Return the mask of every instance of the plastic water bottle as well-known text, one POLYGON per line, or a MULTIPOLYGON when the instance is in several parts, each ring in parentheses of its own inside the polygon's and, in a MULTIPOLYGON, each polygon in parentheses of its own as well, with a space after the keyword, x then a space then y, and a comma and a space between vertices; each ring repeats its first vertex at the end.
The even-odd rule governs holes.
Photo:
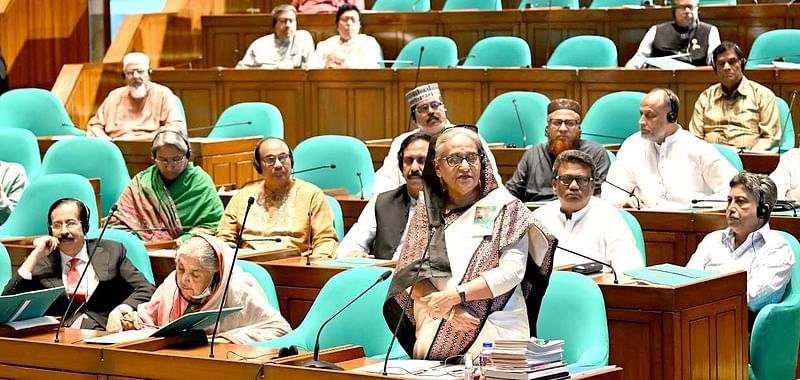
POLYGON ((480 370, 482 375, 485 375, 484 368, 489 365, 490 361, 490 353, 493 347, 493 342, 483 342, 479 357, 479 364, 480 370))

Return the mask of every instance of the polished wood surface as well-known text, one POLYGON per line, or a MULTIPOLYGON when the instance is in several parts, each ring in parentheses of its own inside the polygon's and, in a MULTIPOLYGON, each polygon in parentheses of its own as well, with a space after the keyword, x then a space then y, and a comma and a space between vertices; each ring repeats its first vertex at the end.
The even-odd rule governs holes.
POLYGON ((11 88, 34 87, 49 89, 56 80, 62 65, 87 61, 89 57, 89 0, 39 0, 35 1, 25 0, 2 0, 0 4, 0 44, 8 69, 9 84, 11 88))
MULTIPOLYGON (((342 70, 292 70, 276 71, 264 70, 202 69, 154 70, 154 80, 169 87, 182 98, 191 127, 213 125, 224 109, 234 104, 249 101, 270 102, 280 109, 284 120, 285 137, 291 146, 309 137, 324 134, 343 134, 367 140, 395 137, 408 129, 408 108, 404 95, 415 84, 416 70, 409 69, 342 70)), ((498 95, 511 91, 537 91, 551 98, 567 97, 579 100, 585 113, 599 97, 612 92, 625 90, 648 91, 656 87, 672 88, 681 99, 679 122, 687 128, 695 100, 703 90, 715 83, 716 78, 710 69, 685 70, 681 71, 601 69, 570 70, 524 69, 450 69, 422 68, 419 83, 438 82, 447 106, 449 119, 455 123, 475 123, 491 100, 498 95)), ((777 70, 763 69, 747 71, 748 78, 766 86, 785 99, 790 99, 791 92, 800 86, 800 70, 777 70)), ((800 108, 795 107, 792 115, 800 121, 800 108)), ((92 104, 72 105, 79 108, 96 106, 92 104)))
POLYGON ((608 362, 624 368, 623 379, 736 379, 743 380, 748 378, 749 338, 747 328, 747 298, 746 273, 742 271, 680 286, 640 285, 623 276, 618 284, 614 284, 610 274, 596 278, 604 297, 609 328, 610 357, 608 362))
POLYGON ((6 338, 0 337, 0 374, 5 378, 33 379, 38 378, 79 379, 96 379, 96 375, 102 372, 102 346, 86 344, 81 339, 98 336, 105 333, 90 330, 68 329, 63 329, 60 335, 59 343, 54 343, 55 327, 52 331, 26 336, 22 338, 6 338))
MULTIPOLYGON (((240 138, 210 139, 196 138, 189 138, 192 151, 192 160, 194 164, 200 167, 210 175, 215 187, 224 186, 228 189, 235 189, 260 178, 253 166, 253 150, 260 137, 244 137, 240 138)), ((153 143, 149 140, 117 140, 113 142, 120 148, 128 169, 128 174, 132 177, 153 164, 151 149, 153 143)), ((38 137, 38 146, 43 157, 50 146, 59 141, 60 137, 38 137)))
MULTIPOLYGON (((449 12, 437 11, 412 13, 398 12, 367 13, 362 16, 362 32, 374 36, 381 44, 385 59, 394 59, 402 48, 411 40, 418 37, 434 35, 448 36, 457 43, 459 57, 465 57, 477 40, 494 35, 512 35, 525 39, 530 45, 534 66, 542 66, 560 41, 576 35, 604 35, 616 43, 620 65, 624 65, 635 53, 643 36, 652 25, 672 20, 672 10, 668 7, 636 9, 550 9, 542 8, 525 10, 507 9, 500 11, 469 11, 449 12)), ((747 55, 755 37, 764 32, 775 29, 797 27, 800 23, 800 8, 797 4, 788 7, 784 4, 740 4, 732 6, 703 6, 700 13, 703 21, 718 26, 722 40, 736 41, 747 55)), ((233 68, 254 39, 272 32, 270 15, 266 14, 206 16, 202 18, 203 57, 206 67, 220 66, 233 68)), ((335 15, 331 14, 298 15, 298 29, 308 30, 317 42, 335 33, 335 15)))

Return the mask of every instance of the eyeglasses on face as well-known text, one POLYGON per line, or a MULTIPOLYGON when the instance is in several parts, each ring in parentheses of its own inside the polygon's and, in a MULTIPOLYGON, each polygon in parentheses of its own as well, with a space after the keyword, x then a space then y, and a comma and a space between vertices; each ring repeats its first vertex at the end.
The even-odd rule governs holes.
POLYGON ((456 167, 460 165, 464 160, 470 165, 475 165, 479 162, 480 154, 476 153, 469 153, 465 155, 454 154, 440 158, 440 160, 444 160, 451 167, 456 167))
POLYGON ((443 104, 443 103, 437 101, 433 101, 433 102, 425 104, 419 105, 416 108, 416 112, 422 113, 426 113, 430 111, 435 111, 439 109, 443 104))
POLYGON ((134 69, 132 70, 128 70, 123 72, 124 76, 130 78, 128 77, 132 77, 136 74, 140 75, 138 76, 143 76, 146 72, 147 74, 147 70, 143 69, 134 69))
POLYGON ((576 176, 566 175, 564 176, 556 176, 555 178, 561 185, 566 186, 570 186, 574 180, 577 183, 579 187, 584 187, 588 185, 593 179, 592 177, 582 176, 576 176))
POLYGON ((186 159, 185 155, 180 157, 170 158, 155 158, 155 161, 158 165, 163 166, 176 166, 181 164, 186 159))
POLYGON ((290 157, 289 154, 283 153, 285 154, 280 154, 277 156, 271 155, 263 157, 262 161, 264 165, 269 166, 273 166, 276 162, 276 160, 280 160, 281 164, 285 164, 289 161, 290 157))
POLYGON ((574 119, 549 119, 548 122, 549 125, 555 127, 561 127, 563 123, 568 128, 573 128, 579 125, 579 124, 578 120, 574 119))
POLYGON ((68 220, 64 222, 55 222, 50 225, 51 230, 55 231, 59 231, 63 228, 66 227, 67 230, 74 230, 80 226, 82 225, 79 221, 72 219, 73 220, 68 220))

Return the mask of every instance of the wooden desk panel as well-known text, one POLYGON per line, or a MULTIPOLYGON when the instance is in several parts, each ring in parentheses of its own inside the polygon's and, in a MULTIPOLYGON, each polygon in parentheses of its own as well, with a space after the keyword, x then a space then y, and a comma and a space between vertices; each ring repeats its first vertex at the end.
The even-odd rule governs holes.
POLYGON ((85 344, 82 339, 100 335, 104 332, 66 328, 60 333, 60 343, 54 343, 55 327, 49 332, 26 336, 19 338, 8 338, 0 337, 0 371, 3 377, 18 378, 39 378, 43 376, 68 379, 94 379, 97 375, 102 373, 102 346, 85 344))

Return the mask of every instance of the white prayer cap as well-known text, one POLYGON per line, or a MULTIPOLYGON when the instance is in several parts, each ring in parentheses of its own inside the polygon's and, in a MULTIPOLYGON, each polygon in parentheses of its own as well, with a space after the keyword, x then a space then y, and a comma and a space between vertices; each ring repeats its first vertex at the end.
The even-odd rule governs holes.
POLYGON ((406 93, 405 95, 411 109, 423 101, 431 99, 441 100, 441 94, 437 83, 431 83, 424 85, 420 86, 406 93))
POLYGON ((123 59, 123 70, 130 64, 134 63, 138 63, 150 68, 150 62, 149 58, 146 54, 139 52, 132 52, 125 55, 123 59))

